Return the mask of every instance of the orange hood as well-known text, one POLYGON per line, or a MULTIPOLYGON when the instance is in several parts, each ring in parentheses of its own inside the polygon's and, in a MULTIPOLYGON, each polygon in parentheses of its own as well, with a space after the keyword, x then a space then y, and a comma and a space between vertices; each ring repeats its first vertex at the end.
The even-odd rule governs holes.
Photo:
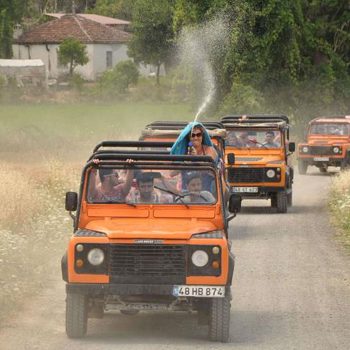
POLYGON ((308 144, 313 145, 337 145, 342 144, 349 143, 349 139, 348 136, 332 136, 328 135, 322 136, 319 135, 315 136, 308 136, 308 144))
POLYGON ((166 239, 190 239, 193 234, 213 231, 218 229, 212 222, 198 219, 158 219, 132 218, 132 222, 130 218, 118 218, 114 219, 95 220, 88 223, 86 229, 92 230, 105 233, 110 239, 166 239))
POLYGON ((234 149, 225 153, 229 153, 233 152, 235 155, 235 165, 267 165, 280 164, 284 163, 284 155, 282 150, 278 149, 269 150, 263 149, 265 150, 259 149, 249 149, 251 150, 246 149, 240 150, 242 149, 234 149))

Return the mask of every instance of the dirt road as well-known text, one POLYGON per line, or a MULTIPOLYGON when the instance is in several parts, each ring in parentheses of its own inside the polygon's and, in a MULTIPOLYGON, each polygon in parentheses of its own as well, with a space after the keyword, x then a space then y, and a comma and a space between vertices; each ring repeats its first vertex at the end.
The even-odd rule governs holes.
POLYGON ((13 319, 9 320, 0 331, 0 350, 65 349, 99 350, 104 349, 219 349, 223 348, 246 349, 333 349, 350 349, 350 259, 334 239, 334 230, 330 225, 326 209, 327 192, 331 181, 329 174, 321 175, 315 171, 309 176, 298 176, 295 182, 294 206, 288 214, 273 214, 268 202, 254 201, 245 203, 243 211, 230 225, 236 259, 236 268, 233 286, 233 300, 231 314, 231 335, 230 344, 217 344, 208 342, 206 338, 207 327, 197 326, 195 315, 176 313, 142 313, 136 316, 110 315, 102 320, 89 320, 88 336, 82 340, 70 340, 65 336, 64 323, 65 298, 64 285, 60 279, 59 260, 49 282, 51 286, 27 303, 24 310, 13 319))

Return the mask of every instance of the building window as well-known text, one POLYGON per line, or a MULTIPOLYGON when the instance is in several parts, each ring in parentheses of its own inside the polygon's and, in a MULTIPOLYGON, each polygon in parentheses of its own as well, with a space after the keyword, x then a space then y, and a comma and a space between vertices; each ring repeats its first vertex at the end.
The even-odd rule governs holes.
POLYGON ((107 69, 112 68, 112 51, 106 51, 106 67, 107 69))

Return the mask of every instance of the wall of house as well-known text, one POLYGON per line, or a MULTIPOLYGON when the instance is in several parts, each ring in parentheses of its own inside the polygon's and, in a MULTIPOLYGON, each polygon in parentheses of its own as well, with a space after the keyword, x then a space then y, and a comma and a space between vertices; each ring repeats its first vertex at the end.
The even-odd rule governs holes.
MULTIPOLYGON (((111 69, 120 61, 128 59, 127 52, 127 44, 88 44, 86 49, 88 54, 89 62, 83 66, 77 66, 74 70, 87 80, 94 80, 100 76, 107 68, 107 52, 111 51, 112 63, 111 69)), ((61 66, 58 62, 57 53, 59 45, 55 44, 41 45, 23 45, 13 44, 13 58, 18 59, 41 59, 47 68, 48 78, 57 78, 61 75, 69 72, 68 67, 61 66)))
POLYGON ((98 44, 100 45, 95 45, 93 54, 94 60, 94 69, 95 79, 99 77, 105 71, 114 67, 118 62, 129 59, 127 52, 127 44, 98 44), (112 59, 111 62, 111 66, 107 68, 107 52, 111 52, 112 59))

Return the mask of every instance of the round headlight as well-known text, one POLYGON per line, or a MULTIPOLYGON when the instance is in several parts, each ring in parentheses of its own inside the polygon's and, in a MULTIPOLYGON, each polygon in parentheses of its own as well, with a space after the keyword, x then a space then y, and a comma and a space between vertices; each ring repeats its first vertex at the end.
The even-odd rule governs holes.
POLYGON ((94 248, 90 250, 87 256, 87 258, 90 264, 94 266, 97 266, 103 263, 105 256, 103 250, 98 248, 94 248))
POLYGON ((333 147, 333 152, 335 153, 339 153, 340 152, 340 148, 338 147, 333 147))
POLYGON ((268 170, 267 170, 266 174, 268 178, 272 178, 275 177, 276 173, 275 170, 271 169, 270 169, 268 170))
POLYGON ((304 146, 302 149, 303 154, 304 153, 307 153, 309 149, 307 146, 304 146))
POLYGON ((78 244, 77 246, 76 244, 76 248, 77 252, 82 252, 84 250, 84 246, 82 244, 78 244))
POLYGON ((207 264, 209 260, 209 256, 208 255, 205 251, 201 250, 196 250, 192 255, 191 259, 193 264, 198 267, 203 267, 207 264))

